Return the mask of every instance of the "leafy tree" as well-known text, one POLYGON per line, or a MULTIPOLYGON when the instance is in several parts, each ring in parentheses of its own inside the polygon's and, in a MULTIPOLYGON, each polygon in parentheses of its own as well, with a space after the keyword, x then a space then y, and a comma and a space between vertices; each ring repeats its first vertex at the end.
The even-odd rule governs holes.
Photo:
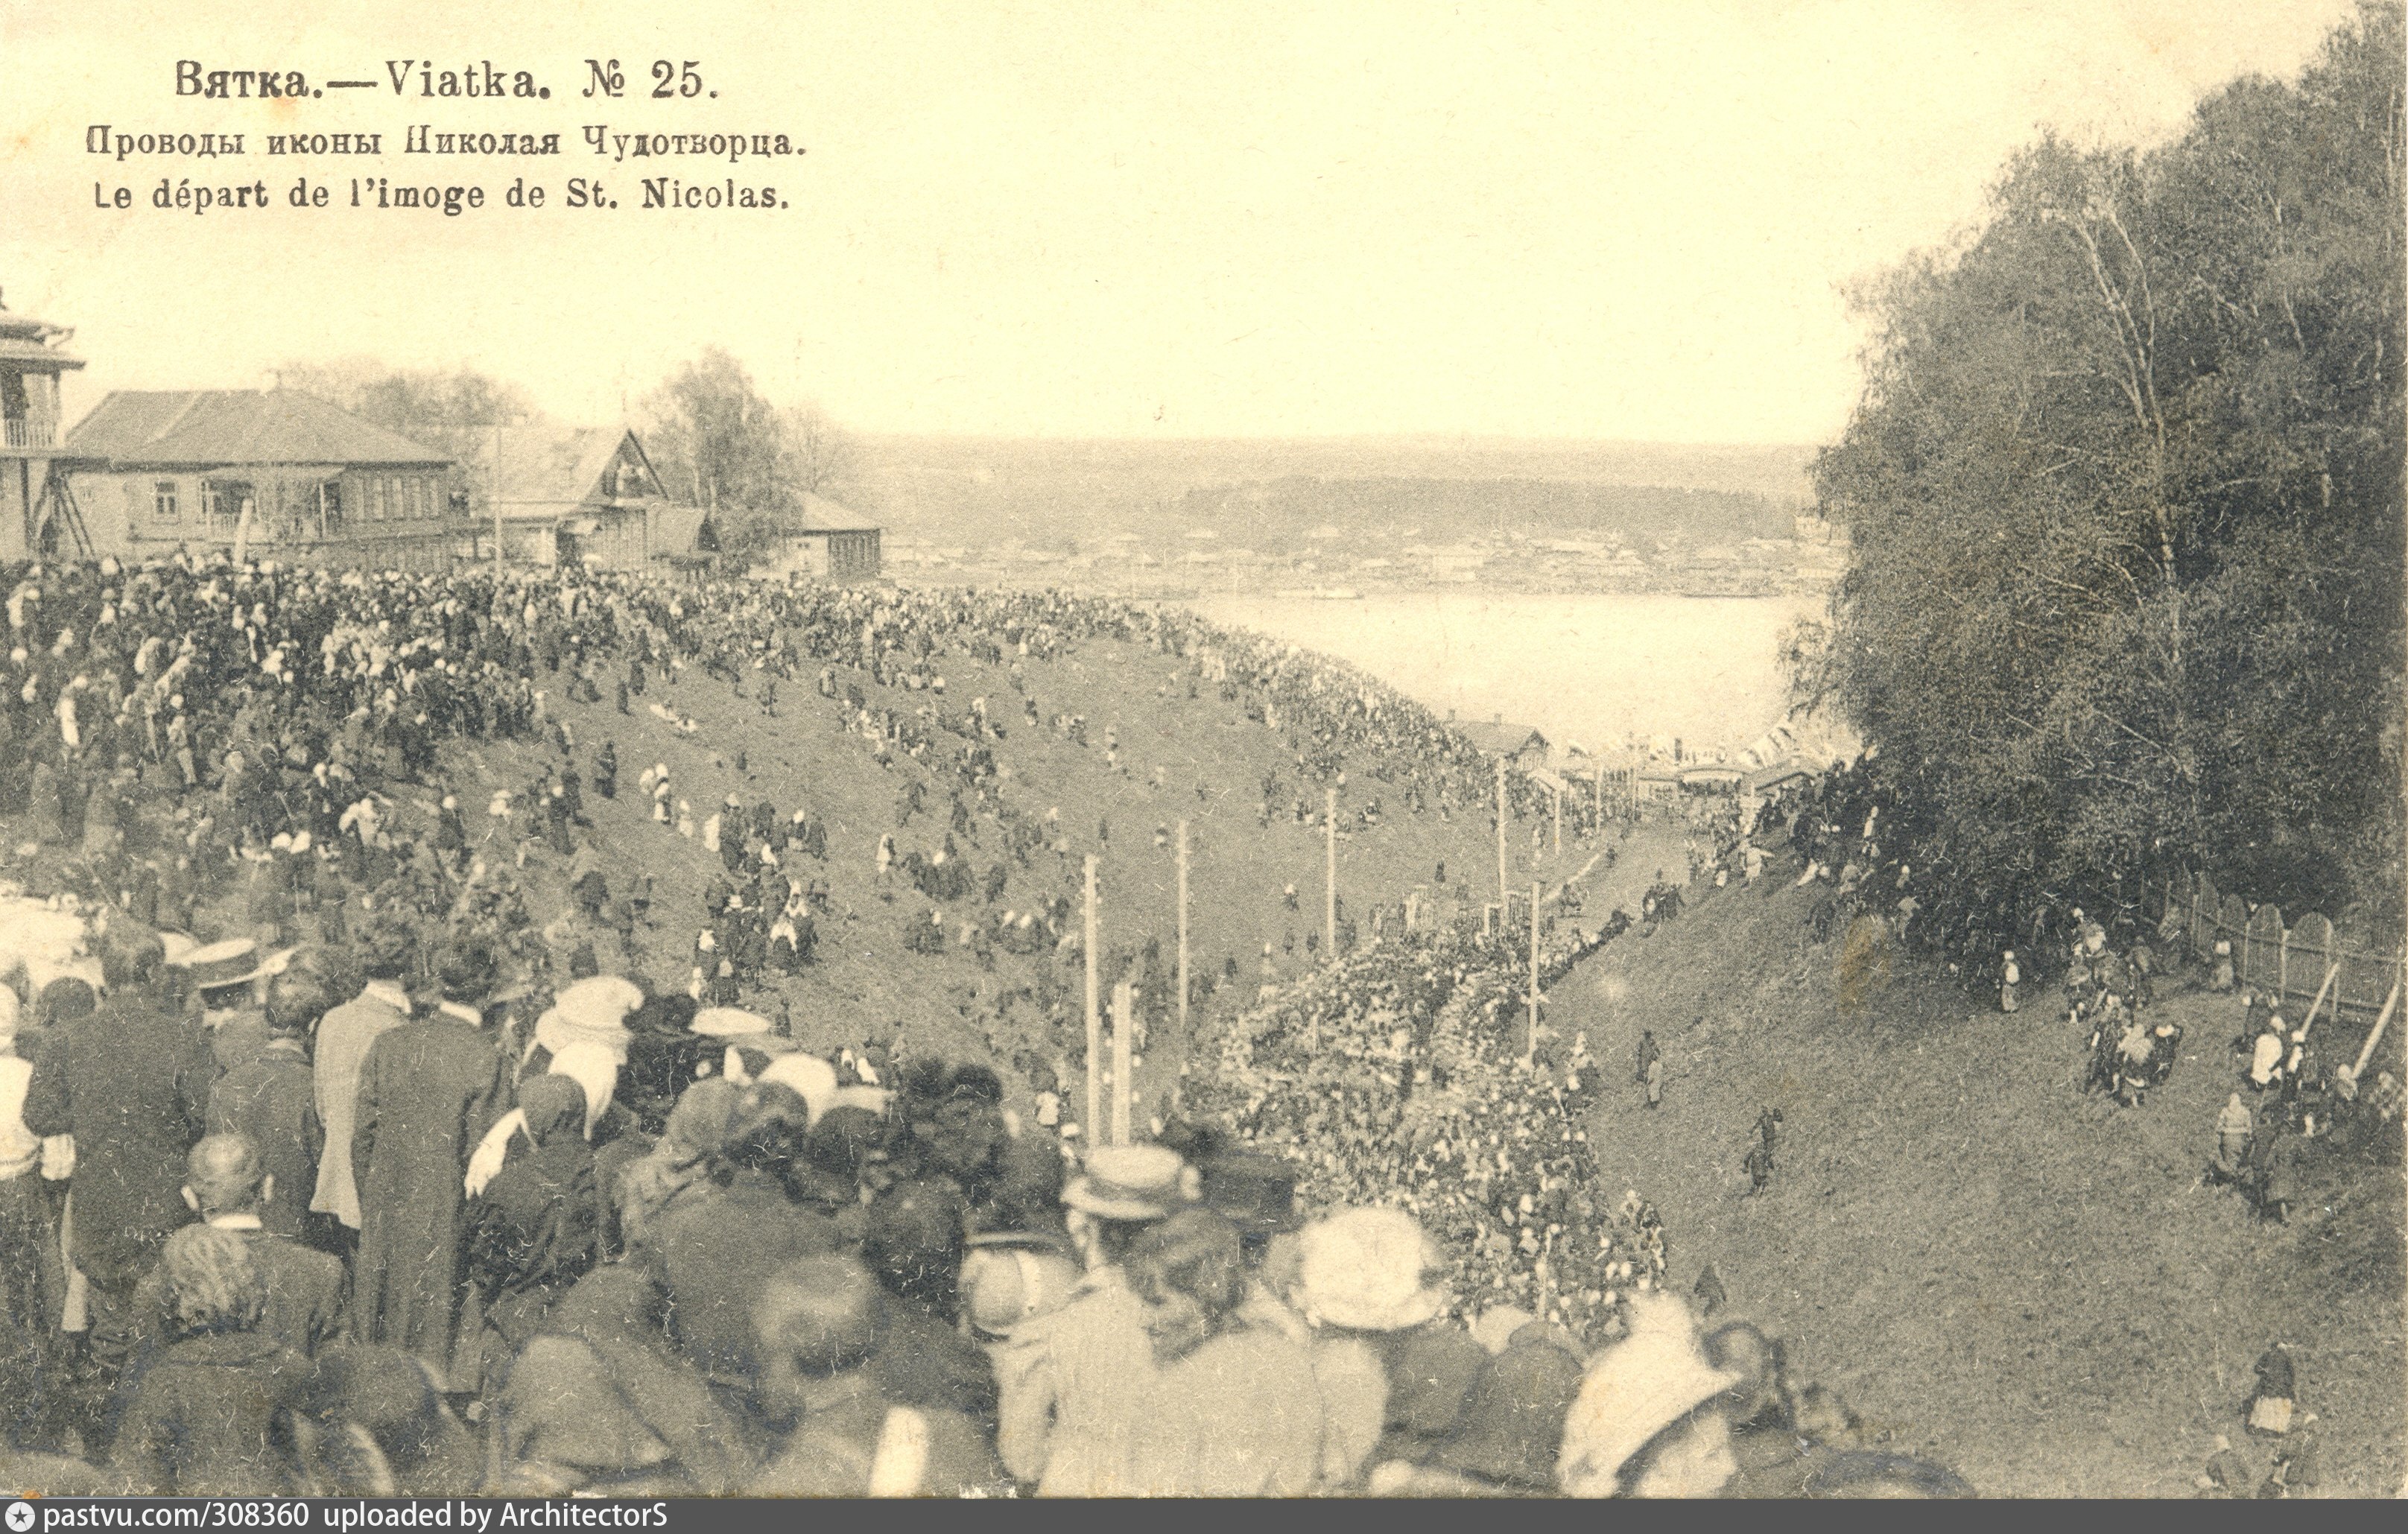
POLYGON ((487 435, 493 428, 526 424, 538 419, 538 411, 519 386, 470 369, 393 369, 371 358, 353 356, 322 363, 288 363, 275 372, 279 386, 314 394, 405 437, 451 455, 461 466, 470 497, 471 515, 483 512, 489 487, 484 481, 487 435))
POLYGON ((276 371, 280 386, 311 394, 412 440, 444 451, 465 461, 476 457, 481 434, 493 427, 524 424, 537 419, 538 412, 519 386, 470 369, 393 369, 366 357, 348 357, 326 363, 290 363, 276 371))
POLYGON ((647 449, 668 491, 712 509, 724 547, 733 552, 751 552, 765 547, 780 529, 798 523, 806 493, 832 496, 854 489, 858 459, 851 440, 815 408, 780 409, 761 394, 743 366, 715 346, 678 369, 644 403, 647 449))
POLYGON ((2371 3, 2334 33, 2297 85, 2244 79, 2202 104, 2184 136, 2157 151, 2083 150, 2048 136, 2014 157, 1990 193, 1987 221, 1950 250, 1919 253, 1856 296, 1873 324, 1865 392, 1841 441, 1819 456, 1813 475, 1825 512, 1849 523, 1855 551, 1824 633, 1792 647, 1801 701, 1834 700, 1881 750, 1875 769, 1897 796, 1921 861, 1993 902, 2081 896, 2176 857, 2264 900, 2391 920, 2402 876, 2402 399, 2401 9, 2371 3))

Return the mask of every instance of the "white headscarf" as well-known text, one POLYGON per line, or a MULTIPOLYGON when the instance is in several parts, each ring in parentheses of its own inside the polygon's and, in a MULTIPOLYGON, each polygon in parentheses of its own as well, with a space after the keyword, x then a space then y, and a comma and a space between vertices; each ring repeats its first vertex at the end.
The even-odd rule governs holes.
POLYGON ((550 1073, 572 1079, 584 1091, 587 1107, 584 1126, 584 1136, 590 1142, 595 1126, 611 1103, 623 1057, 604 1044, 590 1040, 578 1040, 554 1053, 550 1073))

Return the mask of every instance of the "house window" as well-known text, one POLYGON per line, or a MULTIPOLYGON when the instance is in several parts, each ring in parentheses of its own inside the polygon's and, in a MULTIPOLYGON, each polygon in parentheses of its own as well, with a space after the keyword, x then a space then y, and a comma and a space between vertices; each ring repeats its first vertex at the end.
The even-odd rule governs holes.
POLYGON ((179 515, 177 480, 155 480, 153 491, 153 505, 154 518, 161 522, 176 522, 179 515))

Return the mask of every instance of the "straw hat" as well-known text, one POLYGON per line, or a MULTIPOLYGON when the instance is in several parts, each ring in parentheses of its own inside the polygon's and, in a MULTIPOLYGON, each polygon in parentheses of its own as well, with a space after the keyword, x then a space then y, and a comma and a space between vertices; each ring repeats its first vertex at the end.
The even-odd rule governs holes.
POLYGON ((1444 1266, 1436 1243, 1409 1213, 1392 1207, 1348 1209, 1308 1226, 1302 1233, 1297 1299, 1308 1320, 1364 1330, 1405 1330, 1432 1319, 1448 1306, 1448 1295, 1427 1280, 1444 1266))
POLYGON ((264 976, 280 972, 290 950, 263 956, 258 944, 251 939, 232 939, 190 950, 181 962, 198 989, 208 990, 246 983, 264 976))
POLYGON ((1679 1297, 1657 1291, 1634 1294, 1628 1301, 1629 1335, 1597 1357, 1566 1419, 1556 1480, 1568 1496, 1610 1497, 1615 1494, 1622 1467, 1660 1432, 1700 1405, 1742 1383, 1740 1372, 1714 1369, 1705 1356, 1692 1314, 1679 1297))
POLYGON ((1063 1189, 1062 1204, 1099 1218, 1122 1221, 1154 1221, 1167 1218, 1174 1210, 1197 1201, 1201 1183, 1196 1171, 1177 1153, 1157 1144, 1096 1146, 1087 1156, 1084 1169, 1063 1189))

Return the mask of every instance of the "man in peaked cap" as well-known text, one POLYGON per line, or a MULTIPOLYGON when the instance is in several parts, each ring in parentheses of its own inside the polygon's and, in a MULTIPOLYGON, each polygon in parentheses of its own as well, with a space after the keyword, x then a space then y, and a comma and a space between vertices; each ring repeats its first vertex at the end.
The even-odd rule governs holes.
POLYGON ((1157 1145, 1096 1146, 1063 1193, 1069 1230, 1085 1271, 1065 1305, 1018 1326, 996 1358, 1000 1387, 998 1446, 1005 1465, 1018 1480, 1037 1483, 1040 1495, 1105 1496, 1126 1493, 1136 1431, 1142 1418, 1153 1354, 1144 1304, 1128 1287, 1120 1263, 1140 1232, 1199 1198, 1200 1178, 1177 1153, 1157 1145))

